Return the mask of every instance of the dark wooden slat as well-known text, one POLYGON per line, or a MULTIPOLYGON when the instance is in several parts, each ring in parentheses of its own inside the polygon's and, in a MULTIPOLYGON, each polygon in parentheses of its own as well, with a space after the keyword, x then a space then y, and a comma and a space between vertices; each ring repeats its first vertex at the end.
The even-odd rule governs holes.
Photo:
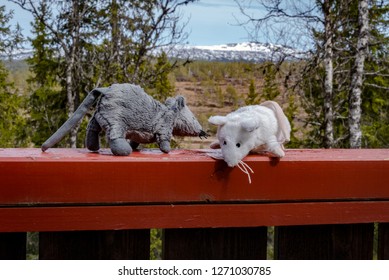
POLYGON ((251 259, 266 259, 267 231, 267 227, 258 227, 254 228, 209 228, 187 229, 168 229, 164 231, 163 246, 163 258, 166 259, 251 259))
POLYGON ((119 231, 83 231, 61 232, 40 232, 40 238, 39 255, 40 259, 46 259, 67 260, 72 259, 76 260, 117 259, 149 259, 150 237, 150 230, 121 230, 119 231))
POLYGON ((378 259, 387 260, 389 260, 389 223, 380 223, 378 227, 378 259))
POLYGON ((351 225, 330 225, 308 226, 290 226, 276 227, 275 240, 275 259, 294 259, 298 260, 307 259, 344 259, 348 260, 357 259, 372 259, 373 255, 374 224, 353 224, 351 225))
POLYGON ((20 233, 0 233, 0 260, 21 260, 26 259, 26 233, 22 232, 20 233))

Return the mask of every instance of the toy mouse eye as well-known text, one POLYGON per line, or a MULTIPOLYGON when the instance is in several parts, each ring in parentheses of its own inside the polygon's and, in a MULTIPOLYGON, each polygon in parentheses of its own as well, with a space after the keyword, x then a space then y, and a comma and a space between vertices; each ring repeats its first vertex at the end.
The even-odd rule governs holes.
POLYGON ((227 142, 225 141, 224 140, 223 145, 227 145, 227 142))
POLYGON ((239 142, 238 144, 237 142, 236 147, 240 148, 241 144, 239 142))

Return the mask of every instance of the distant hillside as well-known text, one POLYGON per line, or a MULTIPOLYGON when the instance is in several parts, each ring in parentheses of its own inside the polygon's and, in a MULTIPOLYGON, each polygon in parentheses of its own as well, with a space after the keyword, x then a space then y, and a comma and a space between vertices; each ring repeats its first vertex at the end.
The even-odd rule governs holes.
MULTIPOLYGON (((243 43, 234 43, 218 45, 200 46, 178 45, 171 47, 165 47, 161 49, 167 53, 169 57, 173 58, 206 61, 213 61, 230 62, 237 61, 258 63, 271 60, 277 60, 285 55, 291 58, 294 57, 300 56, 298 51, 278 45, 274 45, 265 43, 247 42, 243 43)), ((33 54, 33 50, 29 49, 15 50, 11 56, 15 60, 22 60, 28 58, 33 54)), ((4 60, 10 56, 7 54, 0 54, 0 59, 4 60)))
POLYGON ((286 55, 289 57, 295 57, 300 55, 297 51, 289 48, 277 45, 259 43, 249 42, 244 43, 236 43, 207 46, 195 46, 181 45, 177 46, 172 49, 166 50, 169 56, 182 59, 198 60, 205 61, 218 61, 227 62, 238 61, 258 63, 271 60, 277 60, 286 55))

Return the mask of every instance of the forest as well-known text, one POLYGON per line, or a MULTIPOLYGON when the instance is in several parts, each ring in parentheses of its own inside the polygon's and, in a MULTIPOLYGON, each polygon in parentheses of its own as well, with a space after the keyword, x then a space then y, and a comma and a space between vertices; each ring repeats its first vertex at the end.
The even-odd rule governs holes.
MULTIPOLYGON (((206 122, 212 114, 225 114, 242 106, 261 103, 266 100, 275 100, 282 106, 292 125, 292 136, 288 148, 389 148, 389 81, 388 36, 389 2, 381 0, 364 0, 268 1, 264 0, 250 1, 265 11, 260 18, 247 14, 247 29, 253 40, 268 39, 301 52, 278 54, 263 63, 195 61, 189 57, 183 61, 169 56, 169 49, 184 42, 187 36, 179 11, 180 6, 192 4, 196 0, 156 0, 142 1, 138 0, 46 1, 9 0, 34 15, 31 38, 22 38, 20 27, 9 24, 13 13, 0 5, 0 51, 2 58, 0 65, 0 147, 39 147, 74 111, 89 91, 96 87, 107 86, 114 83, 134 83, 140 85, 155 98, 162 101, 178 93, 185 96, 190 107, 206 130, 213 136, 216 130, 206 122), (33 49, 33 55, 24 61, 10 60, 7 55, 28 41, 33 49)), ((64 147, 84 147, 86 125, 89 115, 58 145, 64 147)), ((194 147, 207 148, 207 142, 175 138, 176 147, 194 147)), ((234 1, 244 15, 247 1, 234 1)))

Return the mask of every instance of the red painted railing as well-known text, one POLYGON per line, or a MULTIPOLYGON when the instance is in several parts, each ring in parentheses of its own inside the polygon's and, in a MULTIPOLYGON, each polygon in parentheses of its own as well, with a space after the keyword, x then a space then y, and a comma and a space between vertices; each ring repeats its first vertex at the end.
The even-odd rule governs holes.
POLYGON ((232 258, 261 259, 266 258, 267 237, 267 226, 275 226, 275 257, 281 259, 372 259, 374 244, 378 244, 378 258, 389 259, 389 150, 383 149, 365 150, 288 150, 285 158, 278 161, 261 156, 249 156, 244 160, 255 172, 251 175, 252 185, 238 168, 229 168, 223 161, 216 161, 209 157, 204 150, 175 150, 168 154, 163 154, 156 150, 146 150, 134 153, 128 157, 114 157, 106 150, 99 154, 89 152, 83 149, 51 149, 44 153, 37 149, 0 149, 0 241, 0 258, 23 258, 25 254, 25 232, 40 232, 40 259, 81 258, 149 258, 150 228, 164 228, 163 255, 165 259, 190 258, 232 258), (374 227, 379 234, 374 235, 374 227), (374 243, 374 236, 379 237, 374 243))

